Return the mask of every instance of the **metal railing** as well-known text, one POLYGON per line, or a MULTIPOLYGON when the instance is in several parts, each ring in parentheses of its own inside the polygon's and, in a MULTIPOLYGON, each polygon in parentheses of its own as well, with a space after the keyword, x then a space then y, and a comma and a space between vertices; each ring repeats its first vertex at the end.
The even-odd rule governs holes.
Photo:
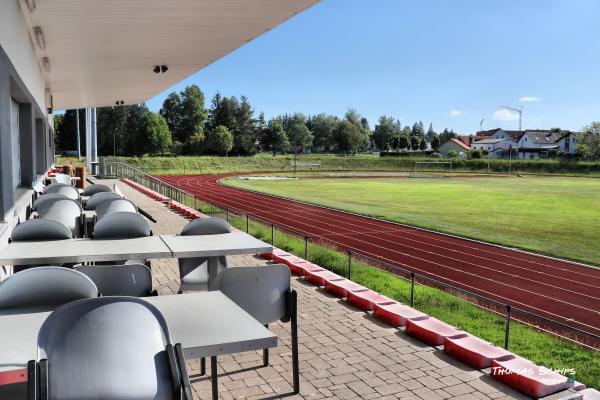
POLYGON ((402 279, 410 283, 409 305, 413 308, 415 304, 415 286, 419 284, 439 289, 444 289, 452 294, 460 294, 476 301, 468 301, 473 305, 502 316, 505 320, 504 325, 504 348, 509 349, 510 338, 511 320, 516 319, 533 327, 596 350, 600 349, 600 335, 589 332, 537 314, 524 309, 462 288, 414 271, 362 253, 353 248, 337 245, 328 241, 326 236, 314 235, 310 236, 289 226, 278 225, 263 217, 226 205, 199 199, 195 195, 177 187, 157 177, 116 159, 106 158, 100 160, 100 177, 126 178, 143 185, 178 202, 182 203, 209 215, 218 216, 231 222, 234 217, 241 218, 242 227, 249 233, 251 220, 271 230, 271 244, 275 247, 277 230, 284 234, 293 236, 304 242, 304 259, 309 260, 309 244, 333 248, 347 256, 347 268, 344 275, 347 279, 352 280, 353 265, 358 262, 364 265, 384 271, 402 279), (577 339, 563 335, 566 331, 577 339), (539 324, 532 323, 535 319, 539 324), (487 308, 482 303, 488 304, 487 308))

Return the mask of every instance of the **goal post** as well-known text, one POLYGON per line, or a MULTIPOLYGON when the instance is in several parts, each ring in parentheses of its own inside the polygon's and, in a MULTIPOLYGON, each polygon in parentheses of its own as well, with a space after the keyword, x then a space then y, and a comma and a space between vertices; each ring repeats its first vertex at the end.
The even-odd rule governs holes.
POLYGON ((415 178, 446 178, 452 176, 453 169, 452 162, 415 162, 414 167, 410 174, 410 177, 415 178))

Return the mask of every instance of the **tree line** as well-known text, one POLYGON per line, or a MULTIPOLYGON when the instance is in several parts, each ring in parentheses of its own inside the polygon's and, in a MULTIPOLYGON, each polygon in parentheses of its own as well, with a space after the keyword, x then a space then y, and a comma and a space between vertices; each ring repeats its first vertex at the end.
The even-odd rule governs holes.
MULTIPOLYGON (((226 97, 216 92, 207 109, 203 92, 194 84, 177 93, 173 92, 168 95, 158 113, 150 111, 145 104, 97 108, 98 154, 103 155, 132 156, 173 154, 177 155, 199 155, 206 154, 229 155, 252 155, 262 151, 275 153, 332 152, 352 154, 375 148, 386 151, 425 150, 429 140, 434 148, 446 139, 457 136, 454 132, 446 130, 438 135, 430 125, 426 133, 421 122, 402 127, 399 121, 387 116, 381 116, 373 131, 369 126, 369 122, 356 111, 350 108, 343 117, 322 113, 312 116, 307 116, 301 113, 279 115, 267 121, 262 112, 257 115, 246 97, 226 97)), ((61 151, 76 149, 76 110, 68 110, 64 114, 55 116, 55 134, 57 148, 61 151)), ((81 149, 85 149, 84 120, 84 110, 80 110, 81 149)))

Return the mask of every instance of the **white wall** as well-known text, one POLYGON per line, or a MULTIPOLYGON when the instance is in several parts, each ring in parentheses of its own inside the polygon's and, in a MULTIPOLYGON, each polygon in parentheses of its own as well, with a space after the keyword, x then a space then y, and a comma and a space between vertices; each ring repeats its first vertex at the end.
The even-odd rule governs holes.
POLYGON ((29 34, 24 16, 20 8, 19 0, 0 0, 2 4, 0 10, 0 44, 16 69, 27 88, 34 98, 41 110, 45 110, 47 107, 45 100, 45 83, 36 51, 29 34))

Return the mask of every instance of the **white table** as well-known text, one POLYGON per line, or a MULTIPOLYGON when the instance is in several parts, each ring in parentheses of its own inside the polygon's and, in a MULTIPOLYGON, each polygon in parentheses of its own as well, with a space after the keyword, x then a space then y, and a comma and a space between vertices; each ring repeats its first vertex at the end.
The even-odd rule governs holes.
POLYGON ((237 231, 225 234, 194 236, 179 236, 171 235, 146 237, 130 239, 117 239, 113 240, 81 238, 56 241, 13 242, 0 252, 0 265, 28 265, 43 264, 50 265, 85 262, 116 261, 135 259, 179 258, 188 257, 209 257, 233 255, 270 253, 274 249, 270 245, 243 232, 237 231))
POLYGON ((232 255, 271 253, 274 247, 244 232, 239 231, 235 231, 230 233, 221 234, 190 236, 168 235, 162 235, 161 237, 166 245, 171 249, 174 258, 209 257, 232 255))
POLYGON ((11 242, 0 254, 0 265, 57 265, 71 263, 109 261, 116 261, 138 259, 171 258, 172 252, 158 235, 140 238, 112 240, 80 238, 54 241, 11 242))
MULTIPOLYGON (((211 357, 211 363, 216 366, 216 356, 226 354, 277 347, 277 336, 248 314, 222 293, 218 291, 207 292, 149 297, 144 299, 157 307, 166 319, 172 342, 181 343, 185 359, 211 357)), ((28 361, 37 359, 37 337, 39 330, 51 311, 35 309, 24 309, 19 313, 9 313, 0 311, 0 372, 5 371, 26 368, 28 361)), ((213 399, 217 394, 217 381, 216 368, 211 368, 213 391, 213 399)))

